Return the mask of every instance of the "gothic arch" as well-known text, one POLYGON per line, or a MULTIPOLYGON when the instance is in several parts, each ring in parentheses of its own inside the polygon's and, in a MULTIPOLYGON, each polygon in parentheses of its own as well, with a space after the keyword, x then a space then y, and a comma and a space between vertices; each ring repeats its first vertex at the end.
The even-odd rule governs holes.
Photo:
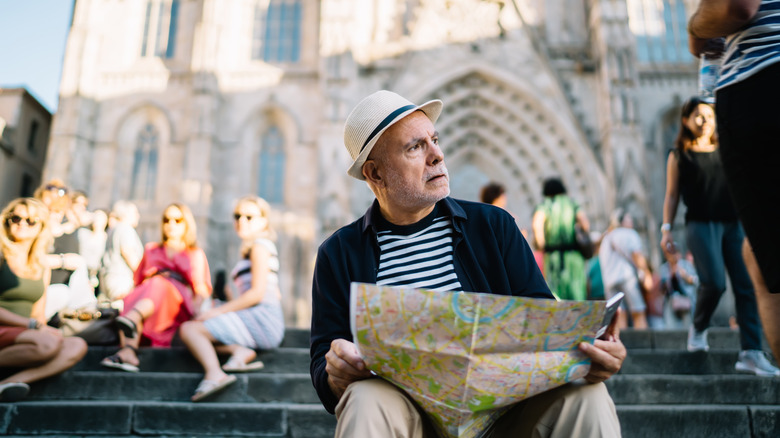
POLYGON ((567 107, 541 95, 527 83, 500 72, 487 71, 480 67, 471 67, 452 74, 446 79, 437 78, 429 86, 417 88, 424 91, 412 96, 413 101, 421 102, 437 98, 444 102, 444 109, 436 125, 441 137, 444 153, 455 182, 453 195, 457 197, 457 174, 459 167, 470 166, 479 168, 481 172, 506 185, 510 207, 523 225, 529 222, 535 205, 541 201, 541 186, 545 177, 560 176, 571 194, 591 217, 605 215, 611 191, 601 168, 576 125, 567 107))
MULTIPOLYGON (((118 123, 115 137, 116 145, 114 161, 115 177, 111 200, 130 199, 131 191, 132 171, 134 160, 134 152, 137 146, 138 136, 148 125, 152 126, 158 135, 159 159, 157 166, 158 173, 163 169, 175 168, 174 163, 170 163, 167 153, 174 138, 174 131, 170 116, 165 110, 155 104, 147 103, 130 110, 118 123)), ((159 191, 155 189, 152 200, 138 202, 141 210, 154 206, 154 198, 159 191)), ((162 182, 157 177, 157 187, 162 182)))
MULTIPOLYGON (((284 164, 285 188, 289 186, 286 181, 292 176, 291 166, 295 163, 289 158, 294 156, 295 147, 299 142, 301 131, 300 126, 288 110, 275 103, 266 105, 253 112, 242 125, 239 152, 237 156, 239 169, 238 173, 239 177, 238 185, 241 193, 256 193, 259 180, 258 172, 260 155, 262 146, 263 136, 268 130, 275 126, 280 130, 283 141, 283 148, 286 159, 284 164)), ((288 199, 285 193, 284 199, 288 199)))

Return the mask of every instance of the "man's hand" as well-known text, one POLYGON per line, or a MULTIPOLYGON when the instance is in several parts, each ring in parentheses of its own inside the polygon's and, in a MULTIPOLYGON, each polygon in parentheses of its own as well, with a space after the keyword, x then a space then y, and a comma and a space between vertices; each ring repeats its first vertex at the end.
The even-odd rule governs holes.
POLYGON ((688 36, 688 44, 690 53, 697 58, 698 58, 702 55, 704 47, 709 39, 698 38, 690 34, 688 36))
POLYGON ((716 59, 721 57, 725 50, 725 39, 721 37, 715 38, 699 38, 689 33, 689 42, 688 40, 689 50, 694 56, 699 57, 706 54, 710 58, 716 59))
POLYGON ((582 343, 578 346, 591 360, 591 367, 589 373, 584 377, 587 382, 594 383, 603 382, 619 371, 627 354, 626 348, 619 339, 619 330, 616 323, 617 318, 614 318, 607 331, 604 338, 595 340, 594 344, 582 343))
POLYGON ((356 381, 365 379, 371 377, 371 372, 367 369, 354 344, 344 339, 336 339, 331 344, 330 349, 326 355, 326 371, 328 375, 328 383, 333 393, 340 399, 348 385, 356 381))

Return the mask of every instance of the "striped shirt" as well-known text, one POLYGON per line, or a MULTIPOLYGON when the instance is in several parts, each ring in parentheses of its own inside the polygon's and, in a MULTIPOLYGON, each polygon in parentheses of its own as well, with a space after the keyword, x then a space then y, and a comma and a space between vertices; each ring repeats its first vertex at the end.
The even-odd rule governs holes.
POLYGON ((755 74, 764 68, 780 61, 780 0, 763 0, 759 9, 749 24, 743 30, 731 35, 727 39, 727 46, 717 87, 719 89, 744 80, 755 74))
POLYGON ((453 260, 453 231, 451 216, 438 215, 439 210, 438 205, 432 213, 418 223, 406 226, 393 225, 382 218, 379 222, 380 229, 376 235, 380 249, 380 257, 376 284, 420 288, 444 291, 463 291, 455 271, 453 260))

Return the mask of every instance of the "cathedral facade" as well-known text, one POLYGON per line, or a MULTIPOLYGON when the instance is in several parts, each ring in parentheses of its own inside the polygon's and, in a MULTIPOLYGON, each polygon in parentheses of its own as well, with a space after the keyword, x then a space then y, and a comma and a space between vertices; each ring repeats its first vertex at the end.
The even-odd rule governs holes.
POLYGON ((445 103, 438 127, 455 197, 477 200, 479 187, 492 180, 506 185, 509 205, 520 226, 529 228, 534 206, 541 201, 541 183, 545 177, 559 176, 598 230, 605 230, 610 211, 619 206, 631 210, 655 255, 664 190, 666 150, 672 146, 681 101, 696 92, 696 61, 687 51, 685 25, 696 1, 670 0, 76 0, 66 49, 58 110, 54 118, 45 176, 59 177, 90 195, 92 207, 108 207, 120 198, 137 203, 143 220, 138 230, 145 242, 158 238, 162 210, 170 202, 184 202, 192 208, 212 271, 229 270, 238 257, 231 215, 234 201, 245 194, 259 194, 274 206, 273 225, 279 235, 281 277, 288 325, 308 326, 311 276, 317 245, 334 230, 360 216, 374 198, 366 185, 345 174, 351 161, 343 145, 343 122, 360 99, 379 89, 392 90, 418 103, 437 97, 445 103))

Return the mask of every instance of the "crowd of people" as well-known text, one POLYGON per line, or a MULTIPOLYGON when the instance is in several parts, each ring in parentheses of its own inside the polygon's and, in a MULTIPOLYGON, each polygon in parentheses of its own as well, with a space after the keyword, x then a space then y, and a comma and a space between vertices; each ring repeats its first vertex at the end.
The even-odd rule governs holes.
MULTIPOLYGON (((372 374, 358 351, 350 328, 350 283, 357 282, 546 299, 608 299, 623 291, 625 308, 599 339, 575 346, 591 363, 584 381, 572 382, 522 400, 480 431, 480 436, 621 436, 614 403, 603 382, 619 371, 627 353, 618 333, 623 326, 641 329, 658 326, 670 314, 689 329, 687 347, 692 353, 708 351, 707 330, 729 278, 735 298, 741 348, 734 368, 761 376, 780 376, 762 352, 762 337, 780 355, 777 241, 777 191, 766 190, 777 185, 778 149, 772 147, 779 126, 772 100, 780 89, 774 79, 780 65, 779 15, 776 1, 701 1, 689 25, 691 52, 699 56, 712 38, 730 36, 717 93, 718 111, 709 103, 693 97, 681 107, 679 133, 667 160, 667 179, 660 244, 666 262, 653 270, 630 214, 621 208, 613 212, 608 230, 597 234, 560 179, 544 181, 544 201, 534 210, 530 246, 506 206, 506 191, 497 183, 483 189, 483 203, 450 198, 449 175, 435 126, 444 104, 437 99, 418 105, 391 91, 377 91, 359 102, 346 119, 343 141, 353 162, 346 173, 367 184, 376 197, 364 216, 342 227, 320 245, 312 284, 311 379, 324 408, 337 416, 336 437, 435 436, 431 419, 403 390, 372 374), (679 201, 686 205, 685 236, 687 251, 683 254, 672 233, 679 201)), ((199 401, 237 381, 230 373, 258 369, 255 349, 279 346, 283 333, 277 274, 279 265, 265 202, 253 197, 240 199, 233 213, 242 257, 233 272, 238 296, 219 307, 203 305, 212 293, 207 259, 197 243, 196 224, 187 206, 172 203, 163 211, 161 240, 142 247, 133 230, 139 216, 132 208, 107 214, 105 236, 100 215, 87 209, 87 197, 70 196, 65 185, 52 181, 35 194, 37 199, 17 199, 2 211, 0 287, 0 366, 20 369, 0 382, 0 401, 24 397, 31 383, 69 368, 84 356, 87 346, 83 338, 67 337, 46 324, 55 313, 101 299, 123 309, 115 321, 120 330, 120 351, 102 360, 104 366, 130 372, 140 371, 139 345, 169 346, 177 332, 205 371, 191 399, 199 401), (72 253, 64 244, 67 236, 95 243, 84 248, 105 248, 99 265, 92 254, 72 253), (98 285, 98 294, 80 292, 84 285, 98 285), (231 355, 221 367, 216 354, 231 355)))
POLYGON ((353 161, 347 174, 366 183, 376 198, 363 217, 339 229, 319 246, 312 291, 311 377, 323 406, 338 418, 336 436, 434 436, 432 419, 405 393, 383 379, 374 379, 351 337, 349 318, 351 281, 451 291, 475 291, 492 294, 565 300, 609 299, 621 292, 625 294, 624 306, 603 337, 577 347, 592 360, 586 380, 590 385, 567 384, 521 401, 481 432, 483 436, 620 436, 614 405, 602 382, 619 370, 627 353, 617 333, 624 327, 643 329, 662 326, 669 320, 689 329, 688 351, 708 351, 707 330, 725 288, 725 276, 728 271, 735 297, 741 346, 734 369, 760 376, 780 376, 780 371, 767 359, 762 348, 762 332, 753 285, 748 276, 742 243, 744 234, 728 192, 719 158, 714 107, 694 97, 682 106, 678 139, 669 155, 661 241, 665 262, 654 270, 629 212, 621 208, 612 213, 609 227, 602 233, 590 231, 590 222, 558 177, 545 180, 542 191, 544 199, 533 214, 531 236, 521 230, 507 208, 506 189, 494 181, 480 190, 481 204, 449 198, 449 175, 435 125, 444 104, 437 99, 418 105, 391 91, 378 91, 361 100, 347 118, 343 141, 353 161), (683 254, 671 234, 680 197, 687 206, 685 233, 688 250, 683 254))
MULTIPOLYGON (((689 328, 687 350, 692 351, 708 351, 707 331, 720 300, 727 288, 726 272, 734 295, 736 315, 733 321, 740 334, 741 349, 735 367, 739 371, 770 376, 780 375, 780 371, 767 360, 762 350, 762 329, 753 285, 743 258, 742 247, 745 236, 727 188, 726 177, 719 155, 714 106, 697 97, 692 97, 683 104, 680 111, 678 134, 667 160, 667 178, 660 246, 665 260, 657 269, 653 269, 631 215, 620 207, 612 215, 605 233, 591 232, 599 250, 586 262, 590 252, 584 251, 577 237, 579 232, 588 233, 590 226, 587 218, 576 202, 569 197, 560 179, 552 178, 545 180, 542 191, 544 199, 533 215, 530 243, 543 257, 540 266, 550 289, 557 298, 570 300, 609 299, 619 292, 624 292, 623 311, 618 314, 618 326, 638 329, 657 328, 689 328), (687 250, 684 255, 674 240, 672 230, 680 199, 685 205, 685 239, 687 250)), ((494 192, 499 184, 491 182, 483 193, 494 192)), ((493 203, 483 197, 482 202, 493 203)))
POLYGON ((237 381, 233 373, 261 369, 264 364, 256 359, 256 350, 279 347, 285 333, 278 277, 279 262, 269 217, 271 210, 267 202, 253 195, 239 199, 234 210, 235 231, 241 242, 240 259, 232 273, 234 287, 225 286, 224 300, 212 300, 212 287, 208 259, 197 241, 197 224, 188 206, 173 202, 162 212, 160 241, 143 244, 136 231, 140 216, 134 203, 118 200, 110 211, 89 211, 87 194, 71 191, 61 180, 52 180, 40 187, 32 198, 17 198, 3 210, 0 237, 0 369, 9 370, 0 376, 0 401, 16 401, 26 396, 32 383, 71 368, 85 356, 88 344, 119 345, 119 350, 101 361, 103 367, 129 372, 141 371, 138 349, 142 346, 166 348, 179 338, 204 368, 204 378, 195 389, 191 401, 200 401, 237 381), (101 336, 85 335, 89 330, 100 327, 101 336), (99 327, 98 320, 113 315, 114 319, 99 327), (230 356, 222 366, 217 353, 230 356), (77 324, 83 332, 69 330, 77 324))

